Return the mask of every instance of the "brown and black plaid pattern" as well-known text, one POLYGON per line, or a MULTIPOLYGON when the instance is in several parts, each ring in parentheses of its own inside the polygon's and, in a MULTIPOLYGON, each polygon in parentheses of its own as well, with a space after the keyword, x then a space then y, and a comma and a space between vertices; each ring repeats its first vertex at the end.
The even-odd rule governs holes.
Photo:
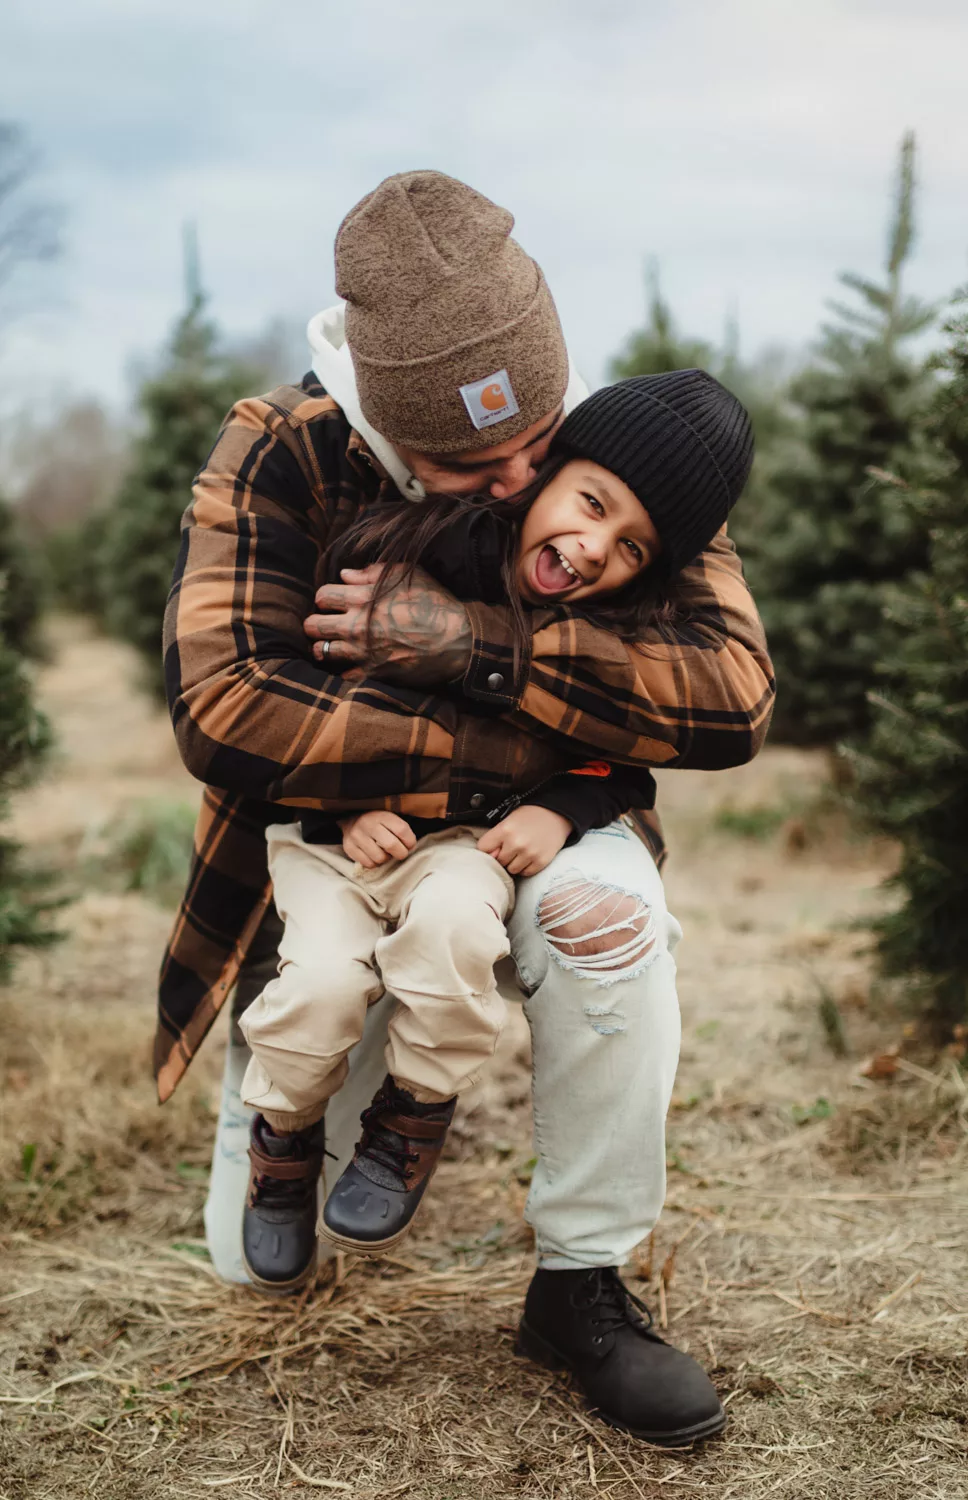
MULTIPOLYGON (((323 552, 365 505, 397 493, 331 398, 310 375, 300 385, 239 403, 231 412, 193 489, 166 617, 165 671, 174 729, 185 764, 206 785, 189 884, 162 967, 154 1060, 160 1098, 170 1096, 230 990, 269 898, 264 829, 307 808, 359 809, 380 806, 422 817, 464 817, 589 756, 631 765, 716 769, 750 760, 763 742, 772 708, 773 682, 763 631, 732 545, 723 532, 683 577, 689 619, 669 640, 656 636, 633 648, 564 610, 536 612, 531 654, 514 670, 512 624, 505 606, 469 605, 475 643, 460 697, 332 676, 314 660, 301 624, 311 610, 323 552)), ((662 838, 653 815, 639 814, 640 833, 659 857, 662 838)))

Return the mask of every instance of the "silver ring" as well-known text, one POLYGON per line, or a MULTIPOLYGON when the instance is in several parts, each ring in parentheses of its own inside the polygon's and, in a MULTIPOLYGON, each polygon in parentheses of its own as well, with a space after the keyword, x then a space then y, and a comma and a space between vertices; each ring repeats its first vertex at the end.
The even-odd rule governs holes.
POLYGON ((332 643, 329 639, 322 642, 322 659, 326 660, 330 651, 332 643))

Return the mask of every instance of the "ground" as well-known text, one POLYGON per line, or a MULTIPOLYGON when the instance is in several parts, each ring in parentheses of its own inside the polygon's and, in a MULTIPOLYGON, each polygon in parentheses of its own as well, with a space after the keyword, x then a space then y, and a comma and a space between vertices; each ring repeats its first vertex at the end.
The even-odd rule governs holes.
POLYGON ((205 1256, 201 1215, 225 1027, 218 1027, 169 1106, 156 1106, 148 1074, 154 978, 171 910, 122 886, 105 852, 135 807, 164 819, 197 796, 174 753, 166 719, 138 692, 128 652, 62 624, 41 687, 61 748, 45 780, 19 799, 13 825, 37 856, 66 871, 78 898, 63 914, 64 942, 24 962, 1 997, 0 1201, 5 1272, 0 1288, 0 1495, 6 1500, 140 1500, 331 1495, 432 1500, 682 1496, 953 1500, 966 1494, 968 1274, 965 1077, 953 1057, 918 1050, 891 998, 874 984, 856 918, 885 898, 876 891, 892 853, 854 838, 823 801, 824 760, 777 748, 736 773, 666 773, 659 790, 672 850, 666 885, 687 937, 679 950, 685 1044, 669 1128, 669 1197, 656 1233, 628 1270, 668 1337, 706 1363, 729 1409, 726 1434, 694 1452, 662 1453, 606 1428, 585 1412, 566 1381, 514 1358, 513 1331, 532 1263, 522 1212, 530 1166, 527 1032, 516 1014, 493 1075, 464 1109, 416 1234, 386 1263, 332 1263, 296 1302, 276 1302, 218 1283, 205 1256))

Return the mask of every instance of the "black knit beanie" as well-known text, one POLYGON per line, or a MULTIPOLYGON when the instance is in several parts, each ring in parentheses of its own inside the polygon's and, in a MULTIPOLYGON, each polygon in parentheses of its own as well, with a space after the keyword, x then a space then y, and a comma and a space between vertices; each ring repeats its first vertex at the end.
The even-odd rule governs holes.
POLYGON ((598 390, 572 411, 554 436, 553 453, 586 459, 603 466, 625 482, 647 510, 664 545, 659 563, 670 576, 695 559, 717 534, 742 491, 751 469, 754 445, 750 419, 745 407, 712 376, 698 368, 630 378, 598 390))

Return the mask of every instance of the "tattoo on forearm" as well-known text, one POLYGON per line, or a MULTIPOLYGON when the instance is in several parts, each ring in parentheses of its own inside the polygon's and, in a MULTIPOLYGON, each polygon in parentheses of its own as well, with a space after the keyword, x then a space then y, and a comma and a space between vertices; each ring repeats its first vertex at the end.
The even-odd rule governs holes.
POLYGON ((374 610, 370 630, 370 654, 380 676, 428 684, 441 684, 461 677, 469 664, 472 646, 472 634, 465 606, 426 574, 417 571, 407 584, 384 597, 374 610))

